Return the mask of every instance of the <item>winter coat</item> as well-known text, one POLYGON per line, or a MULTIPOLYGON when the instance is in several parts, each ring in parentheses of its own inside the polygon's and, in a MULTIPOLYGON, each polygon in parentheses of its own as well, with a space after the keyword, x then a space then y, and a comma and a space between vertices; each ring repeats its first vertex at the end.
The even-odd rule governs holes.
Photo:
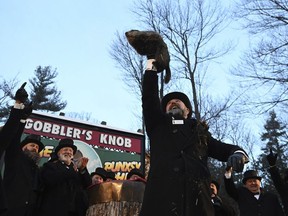
POLYGON ((286 183, 283 178, 281 178, 278 168, 275 166, 268 169, 268 170, 270 174, 273 181, 274 185, 280 196, 283 204, 286 215, 288 215, 288 184, 287 180, 286 183))
POLYGON ((72 164, 69 166, 62 162, 58 160, 51 162, 46 162, 43 166, 41 170, 41 177, 43 184, 43 191, 41 194, 40 202, 40 206, 37 216, 68 216, 72 215, 79 216, 85 216, 86 210, 88 207, 88 199, 86 203, 87 205, 83 207, 83 199, 86 199, 84 190, 90 185, 92 181, 87 169, 85 169, 81 172, 75 171, 72 164))
POLYGON ((229 196, 231 196, 238 204, 240 212, 240 216, 253 216, 257 215, 262 216, 284 216, 284 214, 281 206, 277 196, 271 192, 267 192, 261 191, 259 199, 255 198, 253 193, 249 191, 246 187, 242 186, 241 186, 237 188, 236 187, 234 183, 233 178, 228 179, 224 177, 225 188, 229 196))
POLYGON ((212 198, 212 202, 214 207, 215 212, 215 216, 236 216, 237 214, 233 207, 229 205, 227 201, 224 198, 224 200, 218 196, 216 196, 212 198))
POLYGON ((34 209, 37 201, 37 197, 38 177, 39 168, 34 161, 25 154, 23 152, 20 146, 20 141, 22 133, 26 124, 22 123, 18 130, 16 137, 12 142, 7 149, 5 153, 5 166, 3 182, 6 197, 8 206, 8 212, 7 216, 19 216, 23 215, 27 216, 34 215, 34 209))
POLYGON ((150 149, 151 153, 150 164, 150 168, 145 191, 140 215, 143 216, 177 216, 214 216, 214 209, 211 201, 210 178, 210 173, 207 166, 207 158, 210 157, 223 161, 227 161, 228 157, 235 151, 241 149, 237 146, 225 144, 213 138, 205 127, 194 119, 185 119, 181 118, 175 119, 180 121, 172 121, 174 117, 164 113, 161 109, 160 101, 158 95, 158 77, 156 73, 152 71, 146 71, 144 76, 142 104, 147 134, 150 140, 150 149))
MULTIPOLYGON (((22 133, 23 127, 20 127, 22 123, 20 123, 21 118, 23 114, 23 110, 19 109, 12 108, 8 119, 3 127, 0 132, 0 158, 4 163, 4 158, 2 158, 4 152, 12 141, 13 141, 13 139, 17 138, 17 133, 20 134, 22 133)), ((7 206, 6 199, 4 195, 4 191, 2 177, 0 174, 0 214, 7 210, 7 206)), ((3 169, 1 162, 0 163, 0 173, 2 173, 2 167, 3 169)))

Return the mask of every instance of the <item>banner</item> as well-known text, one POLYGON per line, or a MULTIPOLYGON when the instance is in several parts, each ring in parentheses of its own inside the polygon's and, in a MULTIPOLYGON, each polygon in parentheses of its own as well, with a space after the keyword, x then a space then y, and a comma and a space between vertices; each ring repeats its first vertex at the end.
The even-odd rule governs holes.
POLYGON ((112 171, 116 173, 116 178, 120 180, 126 179, 126 175, 131 169, 136 168, 144 170, 144 160, 145 154, 144 139, 144 135, 140 133, 135 133, 100 125, 96 125, 66 118, 62 116, 57 116, 34 112, 27 120, 24 131, 23 138, 28 134, 34 134, 41 135, 43 144, 46 146, 40 153, 42 158, 40 163, 41 165, 50 159, 50 155, 58 144, 59 140, 65 138, 72 138, 78 150, 77 155, 83 156, 89 158, 89 161, 87 166, 89 173, 94 172, 97 167, 102 167, 107 170, 112 171))

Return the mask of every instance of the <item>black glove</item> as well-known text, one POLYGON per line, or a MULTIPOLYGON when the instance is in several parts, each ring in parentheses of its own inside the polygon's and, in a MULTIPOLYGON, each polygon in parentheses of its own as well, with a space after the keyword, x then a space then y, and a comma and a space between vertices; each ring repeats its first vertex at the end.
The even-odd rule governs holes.
POLYGON ((24 82, 21 87, 17 90, 14 98, 15 100, 19 100, 21 103, 25 103, 28 98, 28 94, 25 89, 26 88, 24 88, 27 83, 28 82, 24 82))
POLYGON ((232 166, 232 169, 236 172, 242 172, 244 168, 244 165, 247 160, 246 161, 246 156, 244 154, 240 153, 235 153, 231 155, 230 155, 227 161, 227 168, 231 168, 232 166))
POLYGON ((270 154, 267 155, 266 158, 270 166, 275 166, 276 164, 278 154, 273 154, 271 147, 270 149, 270 154))
POLYGON ((24 109, 23 110, 23 114, 22 119, 27 119, 31 114, 33 110, 33 106, 31 101, 29 104, 25 105, 24 109))

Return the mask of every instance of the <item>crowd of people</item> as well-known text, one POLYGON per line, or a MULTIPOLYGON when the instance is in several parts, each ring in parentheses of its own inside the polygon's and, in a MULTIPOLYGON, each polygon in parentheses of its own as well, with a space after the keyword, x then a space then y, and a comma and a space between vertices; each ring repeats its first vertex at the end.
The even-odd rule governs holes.
MULTIPOLYGON (((235 186, 233 179, 233 172, 241 173, 249 161, 248 156, 244 149, 236 145, 224 143, 214 138, 210 133, 207 125, 192 118, 192 108, 189 98, 181 92, 172 92, 166 95, 160 100, 158 93, 158 73, 163 71, 157 61, 157 47, 149 53, 143 83, 142 105, 147 135, 149 139, 151 155, 149 173, 147 177, 138 169, 133 169, 127 174, 127 179, 133 181, 140 181, 145 183, 145 189, 140 216, 233 216, 238 214, 218 194, 220 187, 218 181, 212 180, 207 163, 208 157, 227 163, 227 169, 223 177, 227 193, 237 202, 241 216, 259 215, 266 216, 284 216, 285 214, 277 196, 271 192, 264 192, 261 187, 261 179, 256 170, 244 171, 243 186, 235 186)), ((116 181, 115 174, 100 167, 96 168, 95 172, 89 173, 87 169, 88 158, 83 156, 75 157, 77 149, 72 139, 61 139, 52 154, 50 160, 39 168, 39 153, 44 147, 40 135, 34 134, 26 136, 24 140, 20 140, 23 132, 26 120, 32 111, 32 104, 27 102, 28 95, 24 83, 17 91, 15 95, 15 104, 11 109, 10 116, 0 132, 0 156, 4 158, 5 169, 0 172, 4 174, 0 181, 0 216, 85 216, 89 204, 87 193, 87 188, 110 181, 116 181)), ((279 174, 276 164, 277 156, 271 152, 267 157, 270 166, 269 171, 282 200, 283 205, 287 216, 288 202, 288 175, 283 179, 279 174)))
MULTIPOLYGON (((39 165, 40 157, 40 153, 45 147, 41 140, 41 136, 36 134, 29 134, 22 141, 21 138, 25 126, 26 120, 32 112, 32 103, 27 104, 28 95, 25 89, 26 82, 17 91, 15 95, 15 103, 10 112, 9 118, 1 129, 0 134, 1 143, 0 148, 0 155, 4 163, 0 166, 2 174, 0 180, 0 215, 3 216, 65 216, 85 216, 88 208, 89 202, 87 195, 87 189, 95 185, 110 181, 116 181, 115 173, 111 171, 107 171, 101 167, 96 168, 95 172, 89 173, 87 169, 87 164, 89 159, 79 154, 77 147, 72 139, 68 138, 61 139, 51 155, 50 159, 40 167, 39 165)), ((139 181, 146 182, 145 177, 139 169, 132 169, 127 176, 127 180, 139 181)))

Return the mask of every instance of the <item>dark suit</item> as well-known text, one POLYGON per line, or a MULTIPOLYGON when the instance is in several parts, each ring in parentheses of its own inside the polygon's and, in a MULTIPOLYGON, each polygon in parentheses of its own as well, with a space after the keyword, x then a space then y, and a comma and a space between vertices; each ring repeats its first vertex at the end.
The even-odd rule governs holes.
POLYGON ((145 216, 163 215, 168 216, 172 215, 207 216, 214 216, 214 209, 211 201, 210 180, 210 174, 207 165, 207 158, 212 157, 221 161, 227 161, 228 157, 236 150, 241 149, 237 146, 225 144, 211 137, 208 131, 194 119, 175 118, 172 124, 173 116, 164 113, 161 109, 160 102, 158 95, 158 77, 156 73, 152 71, 146 71, 144 76, 142 104, 147 134, 150 140, 151 153, 150 168, 140 215, 145 216))
POLYGON ((268 192, 261 192, 260 195, 259 200, 255 198, 253 193, 249 191, 246 187, 242 186, 236 188, 232 178, 228 179, 224 178, 225 188, 227 192, 238 204, 240 212, 240 216, 253 216, 257 215, 266 216, 284 216, 284 214, 279 201, 276 195, 272 193, 268 192))
POLYGON ((34 215, 34 211, 37 200, 38 176, 39 168, 35 162, 31 158, 24 154, 20 146, 20 141, 22 133, 24 129, 25 124, 21 123, 17 133, 16 138, 9 146, 6 151, 5 156, 5 168, 3 182, 8 205, 8 212, 7 216, 19 216, 23 215, 27 216, 34 215))
MULTIPOLYGON (((56 160, 57 161, 49 162, 45 163, 41 170, 41 175, 43 182, 43 190, 42 194, 41 199, 40 209, 37 215, 40 216, 85 216, 86 209, 82 210, 83 206, 81 202, 85 197, 82 190, 90 186, 92 181, 87 169, 85 169, 83 173, 77 172, 74 169, 72 164, 69 166, 60 161, 56 160)), ((85 208, 89 206, 84 207, 85 208)))
POLYGON ((288 215, 288 182, 285 182, 283 178, 281 178, 278 168, 275 166, 269 169, 268 170, 271 175, 271 177, 273 181, 274 185, 280 196, 283 204, 286 215, 288 215))
MULTIPOLYGON (((12 141, 16 138, 17 140, 17 133, 20 134, 22 133, 23 127, 20 127, 22 123, 20 123, 21 118, 23 115, 23 110, 19 109, 12 108, 8 119, 0 132, 0 158, 2 157, 4 152, 12 141)), ((0 214, 7 210, 7 206, 6 199, 4 195, 4 191, 2 179, 1 174, 0 177, 0 214)), ((0 171, 2 174, 2 164, 0 164, 0 171)))

